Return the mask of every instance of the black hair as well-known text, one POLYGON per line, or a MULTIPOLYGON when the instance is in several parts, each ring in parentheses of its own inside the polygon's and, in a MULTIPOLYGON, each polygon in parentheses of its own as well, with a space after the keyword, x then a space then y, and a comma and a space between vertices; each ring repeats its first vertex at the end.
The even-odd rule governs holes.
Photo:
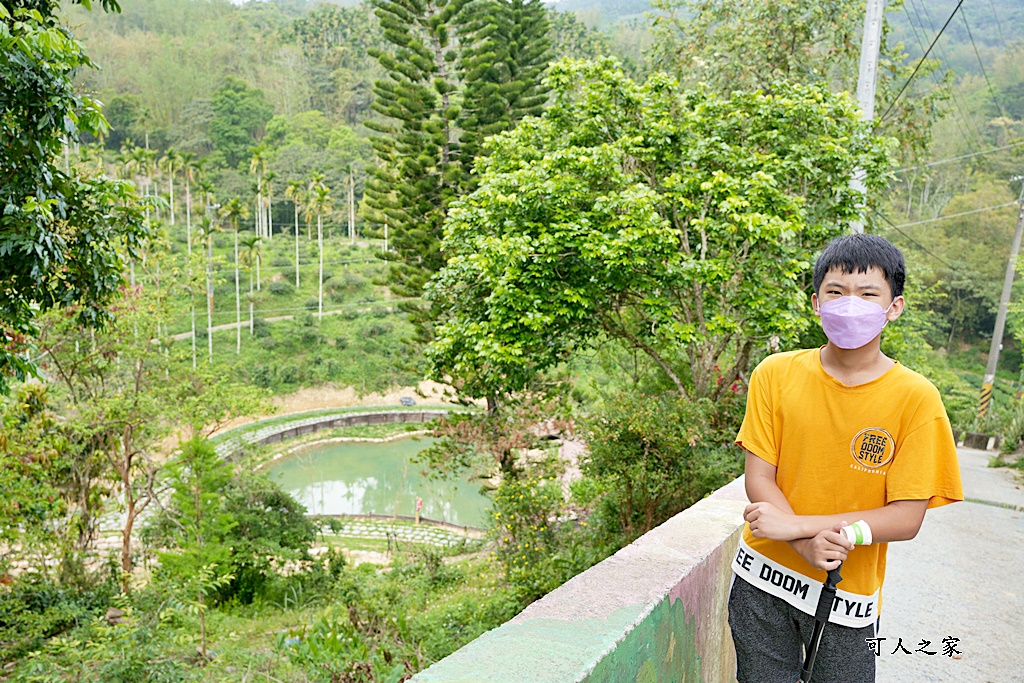
POLYGON ((827 245, 815 263, 813 283, 815 293, 819 293, 820 287, 827 273, 834 268, 843 273, 864 273, 873 267, 878 267, 883 273, 894 299, 902 295, 906 277, 904 256, 898 248, 881 236, 868 234, 849 234, 835 239, 827 245))

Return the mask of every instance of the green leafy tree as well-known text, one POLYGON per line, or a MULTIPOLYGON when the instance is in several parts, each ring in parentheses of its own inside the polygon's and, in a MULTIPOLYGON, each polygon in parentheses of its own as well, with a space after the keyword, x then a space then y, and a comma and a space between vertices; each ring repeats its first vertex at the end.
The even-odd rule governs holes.
POLYGON ((589 448, 580 465, 585 475, 606 483, 608 490, 606 504, 611 510, 620 531, 628 542, 649 531, 741 473, 742 465, 735 449, 729 443, 737 425, 720 423, 723 411, 708 399, 690 400, 675 394, 651 394, 625 392, 609 397, 602 408, 585 421, 584 436, 589 448))
MULTIPOLYGON (((6 549, 5 556, 14 549, 39 552, 37 566, 46 572, 46 555, 60 556, 62 535, 59 530, 68 528, 66 503, 59 485, 67 479, 68 471, 66 434, 60 429, 58 417, 51 406, 47 387, 36 384, 22 384, 13 396, 4 398, 0 404, 0 488, 4 493, 4 505, 0 507, 0 542, 6 549), (55 520, 63 520, 64 524, 54 524, 55 520), (60 469, 62 477, 53 476, 60 469)), ((8 557, 0 555, 0 573, 6 573, 8 557)))
POLYGON ((225 600, 235 598, 251 604, 273 572, 273 562, 308 558, 308 547, 315 537, 314 526, 306 519, 304 508, 265 476, 251 473, 236 473, 231 465, 220 457, 209 442, 198 436, 184 444, 165 472, 165 482, 172 493, 162 515, 155 518, 144 532, 151 544, 160 549, 161 576, 173 584, 180 583, 206 567, 216 566, 215 575, 228 577, 214 597, 225 600))
POLYGON ((117 94, 111 98, 104 108, 104 114, 110 126, 110 131, 104 136, 104 144, 108 149, 117 150, 128 143, 131 138, 138 139, 141 131, 136 128, 137 122, 141 119, 145 106, 141 97, 133 93, 117 94))
POLYGON ((777 85, 773 93, 736 93, 726 99, 703 89, 680 91, 672 78, 657 74, 640 86, 624 76, 614 61, 560 62, 550 74, 556 100, 540 119, 526 119, 516 130, 495 138, 492 155, 478 160, 480 188, 453 208, 446 226, 447 265, 432 282, 427 294, 444 316, 428 352, 434 378, 454 381, 469 395, 486 396, 524 389, 542 371, 570 357, 575 349, 604 337, 649 356, 681 396, 718 398, 746 369, 752 357, 777 343, 790 344, 810 325, 805 292, 813 254, 857 217, 860 194, 848 189, 853 168, 866 169, 869 188, 878 189, 890 164, 891 140, 869 137, 851 101, 819 86, 777 85))
POLYGON ((211 138, 216 148, 225 155, 228 166, 235 168, 239 163, 248 158, 248 149, 259 142, 263 135, 265 126, 273 114, 273 109, 262 90, 251 87, 242 80, 232 76, 228 76, 221 87, 214 92, 211 103, 215 116, 209 125, 211 138))
MULTIPOLYGON (((704 83, 722 95, 738 90, 773 90, 777 82, 826 85, 833 92, 856 92, 865 3, 852 0, 655 0, 651 4, 659 13, 651 26, 656 38, 651 52, 653 63, 688 84, 704 83)), ((890 111, 886 111, 917 65, 908 61, 901 42, 890 40, 891 28, 885 18, 877 77, 875 116, 885 132, 900 139, 902 156, 911 158, 924 152, 930 141, 930 124, 942 116, 941 104, 949 98, 948 79, 934 87, 925 77, 939 69, 939 63, 934 58, 923 64, 914 79, 912 93, 905 93, 890 111)), ((887 15, 902 9, 902 0, 885 4, 887 15)))
MULTIPOLYGON (((97 328, 110 318, 106 306, 122 285, 123 254, 133 254, 145 232, 134 190, 129 184, 63 167, 63 145, 78 141, 84 132, 100 138, 108 127, 97 103, 74 86, 76 76, 93 65, 69 29, 57 19, 50 1, 0 4, 0 126, 3 142, 0 146, 0 246, 0 388, 0 393, 7 393, 9 377, 23 378, 35 368, 27 354, 39 311, 74 307, 83 323, 97 328)), ((103 2, 106 9, 118 10, 116 2, 103 2)))
POLYGON ((218 456, 212 445, 204 439, 195 438, 183 444, 180 453, 167 467, 167 483, 171 490, 169 509, 171 513, 163 518, 171 522, 164 527, 167 531, 160 540, 163 546, 175 549, 160 553, 160 574, 178 588, 173 592, 186 596, 182 603, 196 613, 200 621, 202 654, 206 657, 206 621, 207 599, 213 591, 225 585, 233 578, 229 573, 230 549, 224 541, 235 524, 233 516, 222 508, 222 490, 230 481, 232 474, 231 466, 218 456))

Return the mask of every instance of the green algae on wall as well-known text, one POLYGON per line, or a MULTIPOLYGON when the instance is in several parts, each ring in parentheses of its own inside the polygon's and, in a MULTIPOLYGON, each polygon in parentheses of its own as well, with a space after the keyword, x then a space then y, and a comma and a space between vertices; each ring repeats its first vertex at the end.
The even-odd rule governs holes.
POLYGON ((701 658, 696 646, 696 620, 687 616, 683 600, 666 597, 610 651, 580 683, 705 683, 701 668, 701 658))

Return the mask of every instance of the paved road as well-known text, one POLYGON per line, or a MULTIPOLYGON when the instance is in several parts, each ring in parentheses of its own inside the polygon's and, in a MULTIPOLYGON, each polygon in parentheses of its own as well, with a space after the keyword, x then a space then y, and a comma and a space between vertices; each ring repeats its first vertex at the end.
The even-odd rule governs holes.
POLYGON ((913 541, 890 544, 879 637, 885 637, 878 660, 878 683, 921 683, 950 681, 960 683, 1001 683, 1024 682, 1024 486, 1016 481, 1012 470, 988 468, 991 452, 959 449, 966 502, 929 510, 922 529, 913 541), (958 659, 944 656, 942 640, 951 636, 960 640, 954 646, 962 653, 958 659), (932 655, 917 652, 922 640, 930 640, 932 655), (909 655, 896 650, 901 637, 909 655), (1018 507, 1000 507, 994 503, 1018 507))

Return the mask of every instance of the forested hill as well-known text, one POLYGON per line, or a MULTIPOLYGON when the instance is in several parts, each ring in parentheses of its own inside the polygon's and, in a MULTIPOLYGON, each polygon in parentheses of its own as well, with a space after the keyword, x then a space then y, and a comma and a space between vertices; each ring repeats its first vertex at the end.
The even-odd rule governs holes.
MULTIPOLYGON (((1003 49, 1024 37, 1024 5, 1018 0, 975 0, 964 3, 936 46, 935 51, 945 66, 960 74, 980 74, 979 57, 987 69, 1003 49)), ((960 0, 889 0, 886 4, 895 39, 903 42, 911 58, 919 57, 926 49, 960 0)), ((552 7, 564 12, 578 13, 588 21, 602 25, 645 18, 644 13, 653 11, 648 0, 555 0, 550 3, 552 7)), ((743 5, 745 0, 726 0, 726 4, 743 5)), ((795 5, 806 4, 809 8, 812 3, 791 3, 795 5)), ((833 3, 813 3, 826 6, 833 3)))

